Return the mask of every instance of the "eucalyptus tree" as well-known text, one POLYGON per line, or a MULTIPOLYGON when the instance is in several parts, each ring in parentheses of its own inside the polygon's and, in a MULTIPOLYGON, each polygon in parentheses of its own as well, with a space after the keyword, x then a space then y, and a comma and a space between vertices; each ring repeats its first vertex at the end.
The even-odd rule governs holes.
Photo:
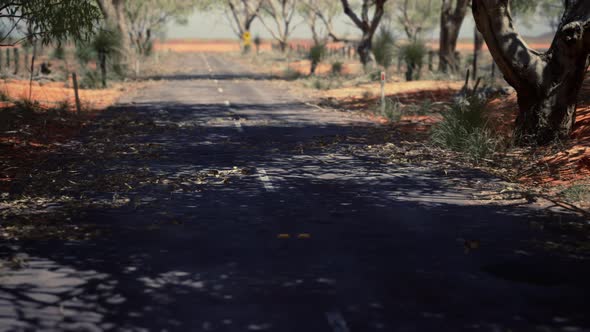
POLYGON ((556 33, 549 49, 545 52, 540 52, 530 48, 516 30, 513 23, 510 0, 474 0, 472 9, 477 28, 482 34, 495 61, 508 83, 515 88, 518 95, 519 114, 516 121, 516 132, 519 142, 524 143, 532 142, 543 144, 559 139, 569 138, 575 119, 577 98, 586 73, 590 51, 590 9, 590 0, 566 0, 563 4, 563 14, 556 33))
POLYGON ((437 23, 438 14, 440 9, 437 0, 404 0, 392 3, 391 8, 391 15, 393 15, 393 23, 403 30, 410 42, 416 42, 421 38, 422 34, 434 29, 437 23))
POLYGON ((199 0, 135 0, 131 1, 127 1, 125 5, 125 10, 126 16, 129 26, 129 32, 132 38, 132 41, 138 53, 142 55, 147 55, 151 51, 154 34, 163 30, 169 22, 174 21, 181 24, 186 24, 189 16, 195 9, 204 7, 208 4, 199 0))
POLYGON ((126 0, 96 0, 97 3, 103 15, 105 23, 103 28, 114 30, 121 40, 120 44, 122 57, 127 60, 131 55, 131 46, 132 44, 129 32, 129 28, 125 11, 126 9, 126 0))
POLYGON ((357 14, 348 0, 341 0, 345 14, 351 19, 357 28, 361 31, 362 35, 357 48, 358 53, 362 64, 367 65, 371 60, 371 51, 373 38, 385 13, 385 5, 388 0, 361 0, 360 7, 360 14, 357 14))
POLYGON ((62 41, 69 38, 76 40, 87 39, 91 36, 94 27, 100 19, 100 13, 92 0, 0 0, 0 46, 13 45, 25 40, 39 40, 45 44, 62 41))
POLYGON ((261 8, 263 15, 259 17, 261 22, 274 39, 278 42, 281 52, 285 52, 288 45, 289 38, 297 24, 295 21, 298 7, 298 0, 265 0, 263 3, 261 8), (274 22, 272 24, 268 23, 270 21, 274 22))
POLYGON ((238 38, 242 39, 246 33, 250 33, 252 24, 259 15, 262 6, 265 0, 226 0, 220 3, 223 7, 231 27, 238 38))
POLYGON ((334 20, 340 13, 341 10, 339 1, 334 0, 302 0, 299 9, 301 15, 305 20, 311 31, 313 40, 316 45, 324 43, 328 38, 335 42, 348 41, 337 34, 334 27, 334 20))
POLYGON ((439 58, 439 70, 442 72, 447 72, 449 68, 453 71, 457 71, 458 67, 456 55, 456 47, 460 31, 470 3, 470 0, 442 0, 442 4, 440 18, 439 58))

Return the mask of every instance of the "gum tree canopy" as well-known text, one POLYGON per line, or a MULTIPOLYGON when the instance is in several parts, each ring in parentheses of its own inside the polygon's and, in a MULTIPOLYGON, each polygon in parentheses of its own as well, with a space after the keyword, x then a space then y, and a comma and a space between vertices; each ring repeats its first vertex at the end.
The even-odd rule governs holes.
POLYGON ((588 65, 588 57, 590 53, 590 0, 567 0, 563 1, 564 13, 550 48, 547 52, 543 53, 530 48, 517 32, 513 26, 510 8, 511 0, 473 0, 473 13, 478 29, 482 34, 494 59, 508 83, 514 87, 518 94, 519 114, 516 125, 517 137, 521 143, 529 143, 546 144, 556 139, 568 139, 574 124, 577 98, 582 85, 588 65))
POLYGON ((91 34, 94 27, 100 19, 100 13, 93 0, 0 0, 0 46, 12 45, 26 38, 37 39, 46 44, 55 41, 60 41, 70 37, 76 39, 85 39, 91 34))

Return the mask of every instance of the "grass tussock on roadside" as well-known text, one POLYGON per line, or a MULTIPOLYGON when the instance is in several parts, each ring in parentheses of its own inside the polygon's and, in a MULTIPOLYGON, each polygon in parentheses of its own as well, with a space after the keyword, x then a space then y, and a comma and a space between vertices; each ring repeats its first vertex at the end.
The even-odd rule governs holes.
POLYGON ((477 96, 458 98, 454 103, 449 106, 447 111, 443 113, 441 121, 433 127, 431 139, 432 143, 436 146, 465 154, 467 158, 477 164, 490 157, 496 152, 500 142, 498 136, 494 134, 493 129, 489 125, 486 115, 486 101, 477 96))

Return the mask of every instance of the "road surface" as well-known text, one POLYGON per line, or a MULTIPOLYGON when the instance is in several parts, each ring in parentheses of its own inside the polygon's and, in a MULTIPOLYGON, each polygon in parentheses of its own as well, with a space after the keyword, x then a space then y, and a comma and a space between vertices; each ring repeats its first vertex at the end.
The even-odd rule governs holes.
POLYGON ((56 169, 67 169, 73 176, 72 184, 109 175, 115 183, 61 191, 80 200, 110 201, 111 205, 91 205, 68 212, 73 220, 98 225, 105 234, 87 241, 14 241, 0 245, 0 257, 20 257, 20 268, 0 270, 0 331, 356 331, 589 331, 590 266, 587 261, 536 246, 559 236, 530 227, 553 221, 541 210, 529 206, 496 206, 472 200, 475 183, 500 184, 499 180, 474 170, 459 170, 448 176, 421 166, 387 165, 349 153, 335 143, 341 138, 371 130, 374 125, 344 112, 323 110, 306 105, 284 87, 250 73, 228 59, 214 55, 196 55, 186 63, 186 73, 164 79, 127 98, 101 118, 122 135, 108 136, 98 124, 81 135, 80 144, 55 156, 56 169), (85 145, 93 158, 81 158, 74 153, 85 145), (133 153, 139 147, 153 147, 153 153, 133 153), (107 155, 110 145, 127 148, 107 155))

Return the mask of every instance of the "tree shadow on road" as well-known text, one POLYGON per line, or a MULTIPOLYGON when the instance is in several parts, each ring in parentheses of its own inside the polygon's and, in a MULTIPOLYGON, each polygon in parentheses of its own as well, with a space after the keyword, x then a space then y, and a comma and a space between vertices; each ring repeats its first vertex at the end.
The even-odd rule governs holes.
MULTIPOLYGON (((585 306, 590 270, 587 259, 577 253, 548 250, 544 244, 562 241, 561 233, 538 226, 557 223, 556 219, 528 205, 492 205, 469 200, 473 181, 493 183, 497 180, 476 170, 457 170, 458 176, 447 177, 419 165, 389 165, 348 153, 354 144, 344 138, 372 127, 335 122, 310 123, 293 119, 309 110, 296 105, 241 105, 240 111, 250 110, 260 118, 243 120, 243 132, 236 130, 235 118, 219 119, 222 105, 148 105, 113 109, 81 138, 90 147, 86 154, 54 158, 54 168, 83 169, 78 178, 57 179, 56 192, 66 180, 83 183, 84 177, 147 167, 158 181, 130 182, 128 190, 116 193, 129 198, 129 203, 119 207, 88 207, 71 222, 92 223, 109 230, 109 236, 83 241, 11 241, 0 248, 0 257, 20 258, 23 266, 0 276, 0 326, 16 330, 114 330, 237 331, 256 330, 281 331, 328 331, 327 312, 340 312, 351 331, 396 330, 438 331, 485 330, 562 330, 569 327, 590 328, 585 306), (159 146, 157 154, 98 152, 97 147, 127 152, 139 144, 159 146), (226 180, 216 175, 236 167, 247 171, 226 180), (200 172, 213 175, 198 181, 194 180, 200 172), (95 157, 91 165, 85 163, 89 154, 95 157), (276 110, 264 123, 266 111, 276 110)), ((114 195, 112 188, 84 188, 86 199, 114 195)), ((64 192, 73 196, 82 189, 73 186, 64 192)), ((564 214, 558 223, 577 220, 564 214)))

